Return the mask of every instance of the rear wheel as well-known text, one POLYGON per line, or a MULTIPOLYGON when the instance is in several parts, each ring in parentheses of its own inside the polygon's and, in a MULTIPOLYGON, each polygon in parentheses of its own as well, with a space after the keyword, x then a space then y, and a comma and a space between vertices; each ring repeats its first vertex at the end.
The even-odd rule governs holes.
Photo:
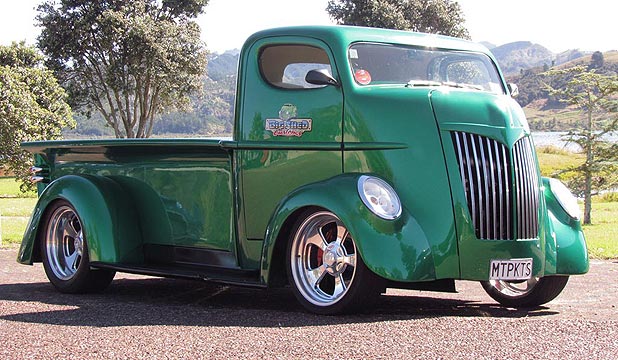
POLYGON ((87 243, 80 218, 71 204, 63 199, 53 203, 47 211, 43 221, 44 231, 41 240, 41 251, 44 268, 47 276, 50 281, 59 291, 67 293, 80 293, 101 291, 107 287, 113 279, 115 272, 102 269, 91 269, 89 260, 87 243))
POLYGON ((569 276, 551 276, 549 277, 534 277, 528 280, 520 281, 515 281, 493 280, 482 282, 481 283, 487 294, 504 306, 518 308, 524 308, 535 307, 546 303, 554 299, 562 292, 568 281, 569 276))
POLYGON ((310 311, 321 314, 333 314, 359 311, 372 305, 384 287, 384 281, 368 269, 361 258, 356 247, 356 243, 340 219, 331 212, 310 210, 304 213, 294 227, 293 236, 288 245, 287 260, 288 277, 295 295, 301 304, 310 311))

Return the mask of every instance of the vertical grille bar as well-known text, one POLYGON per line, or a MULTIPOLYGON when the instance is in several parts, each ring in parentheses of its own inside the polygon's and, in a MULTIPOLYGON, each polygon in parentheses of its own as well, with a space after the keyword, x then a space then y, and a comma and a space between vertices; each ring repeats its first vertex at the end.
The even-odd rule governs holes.
POLYGON ((533 146, 530 138, 524 138, 516 143, 513 150, 519 160, 518 166, 516 167, 517 190, 518 188, 517 201, 518 224, 517 231, 518 237, 523 239, 536 238, 538 235, 538 211, 540 191, 539 186, 539 181, 535 159, 534 160, 533 146))
POLYGON ((511 213, 512 207, 512 195, 511 188, 512 190, 511 181, 510 160, 507 154, 506 147, 502 146, 501 148, 503 168, 503 172, 502 174, 504 182, 505 190, 505 206, 506 214, 504 218, 506 222, 506 239, 513 239, 512 228, 513 230, 511 213))
POLYGON ((514 145, 511 159, 507 146, 495 140, 474 134, 453 131, 452 135, 459 165, 459 169, 472 221, 477 239, 502 240, 537 238, 538 234, 539 178, 531 138, 523 138, 514 145))
MULTIPOLYGON (((492 213, 499 213, 497 205, 497 197, 499 197, 501 193, 496 188, 496 184, 500 183, 499 179, 500 179, 499 173, 495 172, 494 160, 494 156, 492 150, 492 145, 489 139, 485 138, 487 146, 489 158, 490 169, 491 178, 489 182, 493 186, 492 193, 492 213)), ((502 220, 500 215, 500 221, 493 221, 492 231, 488 237, 494 239, 500 237, 498 231, 498 227, 502 220)))
POLYGON ((484 203, 483 192, 481 184, 481 178, 480 169, 481 165, 477 150, 477 144, 475 140, 479 138, 471 135, 473 134, 468 134, 469 136, 472 149, 473 156, 474 172, 472 173, 476 175, 475 181, 470 185, 475 185, 471 189, 471 191, 476 192, 477 205, 478 211, 478 216, 477 218, 479 221, 476 227, 477 231, 483 232, 484 226, 486 220, 484 216, 484 203))
POLYGON ((468 178, 466 190, 470 199, 472 205, 471 210, 474 224, 476 229, 478 229, 478 224, 479 220, 477 214, 477 202, 476 193, 475 189, 477 185, 474 183, 473 170, 473 165, 470 160, 473 159, 469 150, 468 141, 465 134, 461 133, 464 140, 464 147, 465 151, 467 168, 468 178))

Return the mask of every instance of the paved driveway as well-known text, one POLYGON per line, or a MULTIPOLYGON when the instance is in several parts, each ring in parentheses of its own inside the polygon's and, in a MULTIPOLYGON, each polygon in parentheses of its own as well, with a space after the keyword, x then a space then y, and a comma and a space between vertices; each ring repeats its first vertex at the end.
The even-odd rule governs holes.
POLYGON ((251 359, 264 358, 365 359, 369 358, 522 359, 526 358, 567 359, 616 359, 618 352, 618 261, 592 261, 590 274, 572 278, 561 296, 546 306, 532 311, 520 311, 498 307, 483 291, 478 283, 457 282, 458 295, 413 291, 388 291, 371 314, 334 317, 317 316, 304 312, 287 289, 266 291, 220 286, 206 283, 119 274, 107 291, 96 295, 66 295, 57 293, 47 281, 41 265, 23 266, 15 262, 15 248, 0 250, 0 359, 33 358, 91 359, 128 358, 242 358, 251 359))

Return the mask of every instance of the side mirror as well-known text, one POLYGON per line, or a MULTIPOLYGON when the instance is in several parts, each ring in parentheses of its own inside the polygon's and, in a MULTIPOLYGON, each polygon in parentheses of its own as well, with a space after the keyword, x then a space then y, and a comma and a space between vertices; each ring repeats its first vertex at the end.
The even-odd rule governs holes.
POLYGON ((513 83, 509 83, 507 86, 511 96, 513 98, 517 97, 519 93, 518 87, 517 85, 513 83))
POLYGON ((307 73, 305 77, 305 81, 310 84, 317 85, 331 85, 339 87, 338 81, 330 74, 328 70, 324 69, 319 69, 317 70, 311 70, 307 73))

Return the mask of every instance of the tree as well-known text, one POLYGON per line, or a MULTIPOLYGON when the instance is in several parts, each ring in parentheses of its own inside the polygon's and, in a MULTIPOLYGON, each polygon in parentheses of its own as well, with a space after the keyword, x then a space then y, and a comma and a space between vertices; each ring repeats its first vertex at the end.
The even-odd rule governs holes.
POLYGON ((618 172, 618 144, 607 141, 607 135, 618 130, 618 74, 601 74, 581 66, 571 68, 562 70, 553 70, 547 73, 554 81, 563 84, 559 87, 550 87, 550 93, 580 110, 582 115, 579 127, 568 132, 568 140, 577 144, 581 147, 586 157, 584 164, 566 169, 565 172, 570 172, 575 175, 569 182, 570 187, 584 196, 584 224, 591 224, 591 199, 598 191, 615 188, 618 184, 616 176, 618 172))
POLYGON ((131 137, 143 138, 151 135, 156 115, 169 110, 183 108, 188 104, 188 95, 201 89, 201 76, 206 68, 206 47, 200 40, 200 29, 193 19, 202 12, 209 0, 102 0, 98 1, 80 0, 48 0, 39 6, 37 19, 42 31, 37 44, 48 58, 47 64, 53 69, 70 95, 71 105, 87 114, 94 110, 99 112, 118 138, 131 137))
POLYGON ((457 1, 445 0, 329 0, 327 10, 331 18, 339 24, 397 29, 440 34, 469 39, 469 34, 464 25, 465 20, 461 9, 457 1))
POLYGON ((43 68, 42 57, 33 47, 29 47, 22 43, 14 43, 9 46, 0 46, 0 165, 5 166, 24 182, 23 189, 27 186, 28 169, 32 163, 32 156, 20 148, 20 143, 24 141, 49 140, 61 138, 61 128, 74 126, 70 108, 66 101, 66 92, 58 83, 50 70, 43 68))
POLYGON ((591 58, 591 62, 589 65, 588 69, 599 69, 603 67, 604 65, 604 57, 603 53, 599 51, 595 51, 592 55, 591 58))

